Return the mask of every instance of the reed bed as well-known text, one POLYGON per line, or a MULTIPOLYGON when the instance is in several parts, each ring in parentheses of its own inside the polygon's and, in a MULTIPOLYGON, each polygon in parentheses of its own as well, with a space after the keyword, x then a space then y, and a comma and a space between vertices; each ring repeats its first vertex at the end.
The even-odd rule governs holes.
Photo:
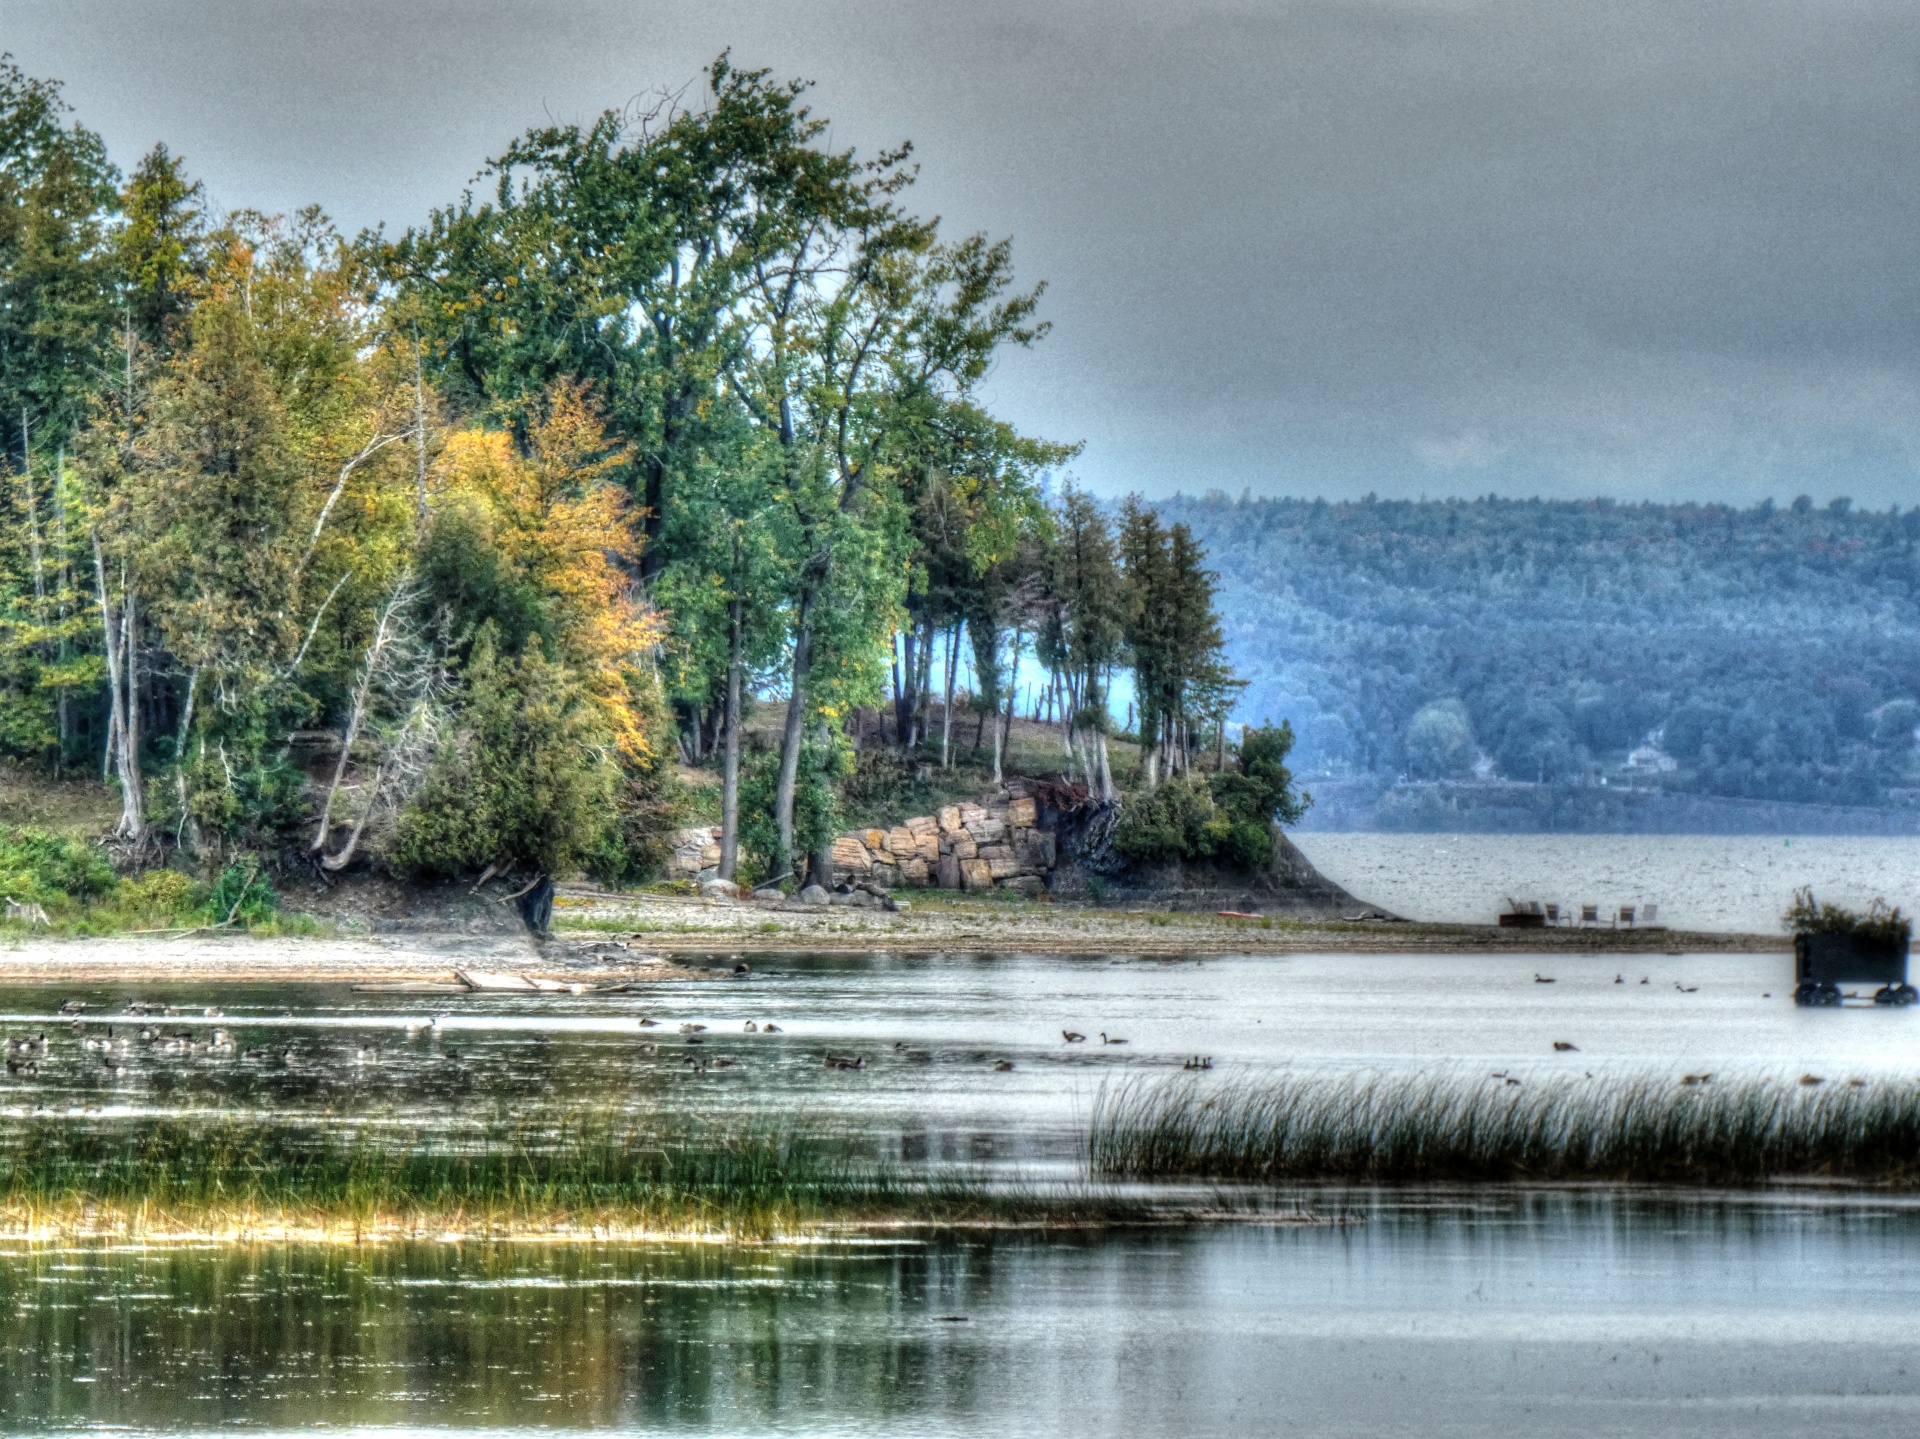
POLYGON ((1920 1085, 1884 1081, 1814 1084, 1762 1079, 1687 1083, 1666 1077, 1606 1077, 1509 1084, 1504 1078, 1450 1074, 1323 1076, 1224 1084, 1185 1080, 1127 1085, 1104 1093, 1096 1103, 1089 1140, 1092 1172, 1106 1178, 1200 1178, 1228 1180, 1344 1179, 1374 1181, 1617 1181, 1680 1184, 1747 1185, 1784 1177, 1815 1177, 1898 1186, 1920 1183, 1920 1085))
POLYGON ((1046 1206, 1037 1199, 994 1195, 958 1179, 911 1185, 839 1144, 794 1133, 691 1130, 665 1135, 620 1118, 570 1117, 475 1124, 456 1131, 408 1132, 370 1124, 328 1127, 258 1118, 97 1122, 34 1120, 0 1141, 0 1229, 25 1232, 299 1232, 304 1234, 535 1233, 717 1233, 767 1235, 839 1220, 988 1218, 1046 1206))

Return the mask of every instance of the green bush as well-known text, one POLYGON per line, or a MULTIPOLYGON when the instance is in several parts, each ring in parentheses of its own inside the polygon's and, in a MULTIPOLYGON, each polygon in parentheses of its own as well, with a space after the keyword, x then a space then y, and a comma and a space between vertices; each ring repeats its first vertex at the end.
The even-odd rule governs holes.
MULTIPOLYGON (((803 742, 797 772, 794 811, 794 860, 797 864, 822 843, 831 839, 842 827, 835 782, 851 772, 853 762, 850 747, 843 736, 836 736, 832 744, 824 747, 812 741, 803 742)), ((758 860, 761 872, 770 874, 777 848, 777 829, 774 804, 778 774, 778 752, 768 752, 752 756, 742 769, 740 789, 740 838, 743 849, 758 860)))
POLYGON ((1809 886, 1795 891, 1792 905, 1783 918, 1784 926, 1794 934, 1852 934, 1867 939, 1895 943, 1907 941, 1911 933, 1911 923, 1897 907, 1889 908, 1883 899, 1877 898, 1871 903, 1866 914, 1861 914, 1835 905, 1817 902, 1809 886))
POLYGON ((227 867, 216 881, 203 909, 204 914, 210 922, 217 924, 229 921, 250 928, 274 919, 277 909, 277 895, 255 859, 246 858, 227 867))
POLYGON ((1114 848, 1131 860, 1148 863, 1168 863, 1199 857, 1212 851, 1206 828, 1214 816, 1213 802, 1204 781, 1193 775, 1163 782, 1154 789, 1131 792, 1125 796, 1113 838, 1114 848))
POLYGON ((17 901, 52 904, 91 899, 111 891, 115 884, 115 874, 103 850, 81 840, 30 829, 15 829, 0 833, 0 893, 17 901))
POLYGON ((436 761, 422 789, 401 814, 388 856, 402 871, 453 874, 500 862, 560 875, 597 863, 618 830, 620 773, 610 740, 579 676, 562 661, 548 659, 536 642, 517 661, 498 652, 491 623, 482 627, 464 672, 457 734, 436 761))
POLYGON ((184 916, 201 911, 208 901, 206 887, 174 870, 158 869, 119 881, 113 898, 119 908, 137 913, 149 913, 173 917, 184 916))
POLYGON ((1242 869, 1262 869, 1272 856, 1271 823, 1297 820, 1312 798, 1293 789, 1292 775, 1284 762, 1295 740, 1289 724, 1249 728, 1242 737, 1236 769, 1206 777, 1190 774, 1125 797, 1112 843, 1127 858, 1148 864, 1207 859, 1242 869))

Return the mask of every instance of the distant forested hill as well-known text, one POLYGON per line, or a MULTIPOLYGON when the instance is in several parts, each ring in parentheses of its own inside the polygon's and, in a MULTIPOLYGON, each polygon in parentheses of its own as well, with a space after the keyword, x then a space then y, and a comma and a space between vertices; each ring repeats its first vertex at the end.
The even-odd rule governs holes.
POLYGON ((1302 774, 1393 779, 1495 778, 1597 787, 1602 779, 1701 795, 1845 805, 1885 805, 1912 798, 1920 706, 1920 511, 1869 513, 1799 500, 1789 508, 1484 500, 1465 502, 1230 501, 1218 495, 1160 504, 1164 519, 1188 523, 1218 573, 1229 656, 1250 685, 1240 713, 1293 720, 1302 774))

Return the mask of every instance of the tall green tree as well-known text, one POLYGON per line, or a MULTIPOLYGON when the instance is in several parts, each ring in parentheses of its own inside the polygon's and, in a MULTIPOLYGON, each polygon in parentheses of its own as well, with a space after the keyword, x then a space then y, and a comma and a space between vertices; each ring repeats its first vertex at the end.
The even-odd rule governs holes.
POLYGON ((6 456, 11 466, 25 469, 35 448, 50 452, 68 441, 87 414, 89 397, 101 382, 114 347, 118 270, 112 237, 118 178, 98 134, 63 120, 69 110, 56 83, 26 77, 7 56, 0 54, 0 433, 8 437, 6 456))
POLYGON ((1111 725, 1108 697, 1111 674, 1124 655, 1128 598, 1112 528, 1097 503, 1086 493, 1070 485, 1063 490, 1055 512, 1053 544, 1049 547, 1039 651, 1043 662, 1057 674, 1066 693, 1068 745, 1077 752, 1087 783, 1108 802, 1116 796, 1106 738, 1111 725))

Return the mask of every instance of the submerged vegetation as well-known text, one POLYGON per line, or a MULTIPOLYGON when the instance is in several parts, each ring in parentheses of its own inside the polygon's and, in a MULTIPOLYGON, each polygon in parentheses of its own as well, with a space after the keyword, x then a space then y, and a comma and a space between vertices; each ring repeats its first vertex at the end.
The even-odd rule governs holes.
POLYGON ((1920 1180, 1920 1085, 1889 1081, 1831 1084, 1818 1080, 1717 1082, 1711 1076, 1559 1079, 1522 1083, 1504 1074, 1352 1078, 1328 1075, 1221 1086, 1182 1081, 1131 1085, 1103 1096, 1092 1121, 1091 1156, 1095 1174, 1110 1177, 1235 1180, 1344 1179, 1375 1181, 1617 1181, 1684 1184, 1751 1184, 1786 1175, 1907 1185, 1920 1180))

